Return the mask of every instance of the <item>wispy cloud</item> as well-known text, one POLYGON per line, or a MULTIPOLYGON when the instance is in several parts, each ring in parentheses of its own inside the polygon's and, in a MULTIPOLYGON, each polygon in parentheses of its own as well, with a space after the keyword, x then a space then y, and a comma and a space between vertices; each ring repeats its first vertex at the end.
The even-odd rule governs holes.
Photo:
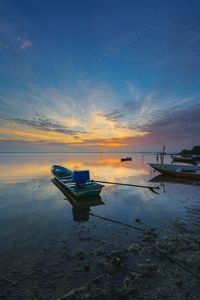
POLYGON ((193 108, 185 110, 177 111, 173 111, 169 114, 165 116, 163 115, 162 119, 155 120, 155 121, 150 124, 143 126, 144 131, 147 127, 149 131, 156 133, 160 133, 164 134, 168 138, 172 137, 178 139, 187 138, 191 137, 192 138, 196 137, 198 140, 198 132, 200 132, 200 105, 197 105, 193 107, 193 108))
POLYGON ((0 49, 11 49, 16 53, 20 50, 18 49, 25 50, 26 50, 32 47, 32 41, 29 36, 28 38, 27 35, 29 34, 24 34, 24 27, 23 29, 24 23, 20 28, 19 24, 18 24, 8 19, 10 18, 4 18, 1 14, 0 27, 0 49))
POLYGON ((107 120, 110 121, 115 122, 116 126, 121 128, 130 122, 128 121, 136 118, 140 109, 142 105, 141 101, 143 100, 142 96, 141 95, 139 96, 138 90, 136 93, 136 90, 132 88, 130 84, 128 84, 128 91, 130 100, 128 101, 123 101, 123 99, 121 99, 120 104, 109 112, 103 112, 98 114, 103 117, 107 120))
POLYGON ((98 115, 104 117, 104 118, 113 122, 117 122, 124 117, 124 113, 120 112, 120 110, 115 109, 115 110, 107 114, 105 113, 98 113, 98 115))
POLYGON ((176 111, 171 111, 167 114, 162 114, 162 117, 155 119, 150 124, 146 124, 141 127, 141 130, 148 130, 148 135, 144 138, 146 139, 136 138, 134 142, 142 147, 150 146, 155 149, 155 146, 160 147, 165 144, 170 150, 181 149, 184 147, 189 147, 192 145, 198 145, 200 141, 199 137, 200 127, 200 121, 199 117, 200 113, 200 105, 197 104, 189 109, 187 109, 176 111))
POLYGON ((39 130, 55 132, 64 134, 69 135, 76 135, 79 133, 87 133, 83 131, 81 131, 73 130, 61 124, 57 121, 50 118, 49 118, 43 114, 36 113, 34 118, 32 119, 9 118, 0 114, 0 119, 16 123, 17 124, 22 124, 39 130))
MULTIPOLYGON (((183 107, 188 110, 191 115, 194 115, 196 108, 191 107, 199 101, 194 97, 178 97, 161 95, 157 92, 152 92, 145 94, 128 84, 127 101, 119 100, 119 96, 115 94, 111 87, 105 87, 92 85, 84 83, 77 86, 78 94, 70 94, 65 88, 61 89, 52 88, 42 89, 36 85, 31 84, 23 94, 17 93, 13 96, 10 95, 8 100, 5 94, 0 97, 0 102, 4 115, 0 117, 0 121, 6 123, 2 125, 1 134, 5 136, 5 139, 11 139, 50 142, 65 143, 74 147, 82 147, 91 149, 97 147, 114 148, 121 147, 121 149, 138 147, 139 144, 145 146, 145 140, 148 145, 153 141, 155 145, 155 138, 164 138, 170 142, 170 133, 173 141, 173 133, 178 132, 178 127, 184 125, 183 107), (179 119, 182 125, 177 124, 179 119)), ((192 126, 192 122, 193 117, 187 119, 188 127, 192 126)), ((193 134, 187 128, 183 127, 185 134, 193 134)), ((193 125, 193 132, 197 132, 193 125)))
POLYGON ((19 36, 18 36, 16 40, 19 42, 19 48, 23 50, 27 50, 27 49, 32 47, 32 41, 29 39, 23 38, 19 36))

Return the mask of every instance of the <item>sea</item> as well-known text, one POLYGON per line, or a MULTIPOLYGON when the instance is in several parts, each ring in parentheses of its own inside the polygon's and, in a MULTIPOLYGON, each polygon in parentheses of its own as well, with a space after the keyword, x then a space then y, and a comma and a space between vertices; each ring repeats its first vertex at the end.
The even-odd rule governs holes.
MULTIPOLYGON (((80 274, 79 266, 72 263, 74 253, 80 253, 85 251, 89 253, 96 250, 102 251, 107 247, 121 247, 137 236, 138 232, 134 227, 160 229, 165 229, 184 216, 189 208, 200 206, 199 199, 200 183, 167 178, 154 171, 149 164, 157 161, 157 155, 146 153, 16 153, 0 154, 0 260, 1 266, 0 277, 7 279, 5 298, 10 299, 32 299, 34 294, 37 299, 37 290, 50 300, 53 291, 57 291, 52 297, 61 296, 69 286, 65 290, 63 281, 67 274, 69 282, 73 272, 80 274), (97 199, 86 199, 82 202, 73 202, 52 182, 51 167, 55 164, 74 170, 89 170, 91 179, 96 180, 145 186, 158 187, 155 193, 147 188, 110 184, 106 184, 100 195, 97 199), (121 158, 132 157, 132 161, 121 162, 121 158), (66 256, 71 259, 71 263, 64 260, 66 256)), ((171 163, 171 156, 165 156, 165 163, 171 163)), ((83 280, 83 275, 77 275, 80 285, 83 280)), ((70 287, 75 285, 73 280, 70 287)))

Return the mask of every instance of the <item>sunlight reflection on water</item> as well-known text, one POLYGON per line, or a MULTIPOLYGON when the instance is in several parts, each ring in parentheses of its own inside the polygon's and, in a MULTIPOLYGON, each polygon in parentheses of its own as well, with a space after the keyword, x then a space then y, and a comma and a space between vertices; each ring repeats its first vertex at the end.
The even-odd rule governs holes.
MULTIPOLYGON (((148 181, 155 176, 147 162, 155 162, 155 156, 151 155, 133 154, 133 160, 121 163, 120 158, 125 154, 24 154, 22 155, 0 155, 0 224, 1 228, 0 237, 5 246, 4 250, 14 247, 19 247, 19 242, 21 242, 21 247, 30 243, 36 244, 49 239, 53 236, 59 237, 68 232, 70 237, 74 224, 74 219, 77 219, 77 213, 81 213, 77 208, 73 209, 71 204, 65 200, 65 196, 51 181, 50 167, 54 164, 59 164, 71 169, 89 169, 91 173, 91 178, 109 181, 150 185, 157 185, 162 183, 158 182, 154 183, 148 181)), ((146 189, 111 185, 106 185, 101 194, 101 199, 104 203, 104 205, 91 206, 87 213, 91 211, 102 216, 132 224, 138 219, 145 225, 160 227, 168 225, 174 219, 185 212, 185 206, 193 204, 198 200, 199 186, 195 186, 178 183, 166 182, 165 189, 161 186, 160 194, 157 195, 146 189)), ((88 222, 85 223, 88 228, 96 225, 99 232, 108 234, 110 233, 112 240, 112 225, 108 229, 108 224, 93 217, 82 215, 88 222)))

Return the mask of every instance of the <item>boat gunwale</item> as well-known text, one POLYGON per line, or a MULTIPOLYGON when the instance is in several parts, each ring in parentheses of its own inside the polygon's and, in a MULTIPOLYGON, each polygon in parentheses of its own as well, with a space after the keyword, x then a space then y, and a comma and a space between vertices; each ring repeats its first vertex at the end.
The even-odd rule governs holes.
POLYGON ((200 170, 200 167, 196 166, 175 165, 165 164, 159 164, 149 163, 150 166, 159 172, 163 174, 175 176, 180 177, 190 178, 200 180, 200 172, 199 174, 195 173, 195 171, 200 170), (175 170, 178 168, 184 169, 183 170, 175 170), (164 165, 167 168, 163 168, 164 165), (169 169, 170 167, 171 169, 171 170, 169 169), (176 166, 176 169, 175 168, 176 166))
POLYGON ((64 167, 56 165, 54 165, 53 167, 52 165, 51 172, 52 174, 57 181, 74 196, 78 198, 80 197, 81 198, 88 197, 100 194, 101 190, 104 186, 104 185, 94 182, 96 181, 91 180, 89 181, 85 184, 80 187, 75 184, 72 179, 72 175, 66 176, 64 177, 62 181, 62 177, 58 176, 59 175, 54 172, 54 167, 60 167, 67 170, 71 171, 73 175, 73 171, 69 170, 64 167), (94 195, 91 194, 95 193, 94 194, 94 195))

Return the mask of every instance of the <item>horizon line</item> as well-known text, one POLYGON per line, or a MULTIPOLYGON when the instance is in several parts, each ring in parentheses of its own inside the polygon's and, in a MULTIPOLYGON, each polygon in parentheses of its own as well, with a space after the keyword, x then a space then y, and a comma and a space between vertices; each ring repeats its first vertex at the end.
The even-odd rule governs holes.
MULTIPOLYGON (((70 153, 71 154, 92 153, 96 154, 95 153, 99 154, 100 153, 111 153, 115 154, 126 153, 136 153, 134 154, 143 153, 153 153, 158 154, 156 153, 160 153, 163 151, 156 151, 151 150, 153 151, 119 151, 121 152, 113 151, 76 151, 78 152, 70 151, 25 151, 7 152, 0 152, 0 156, 2 154, 44 154, 48 153, 51 154, 66 154, 70 153)), ((175 152, 172 151, 172 152, 165 153, 166 155, 169 154, 177 153, 177 151, 175 152)))

